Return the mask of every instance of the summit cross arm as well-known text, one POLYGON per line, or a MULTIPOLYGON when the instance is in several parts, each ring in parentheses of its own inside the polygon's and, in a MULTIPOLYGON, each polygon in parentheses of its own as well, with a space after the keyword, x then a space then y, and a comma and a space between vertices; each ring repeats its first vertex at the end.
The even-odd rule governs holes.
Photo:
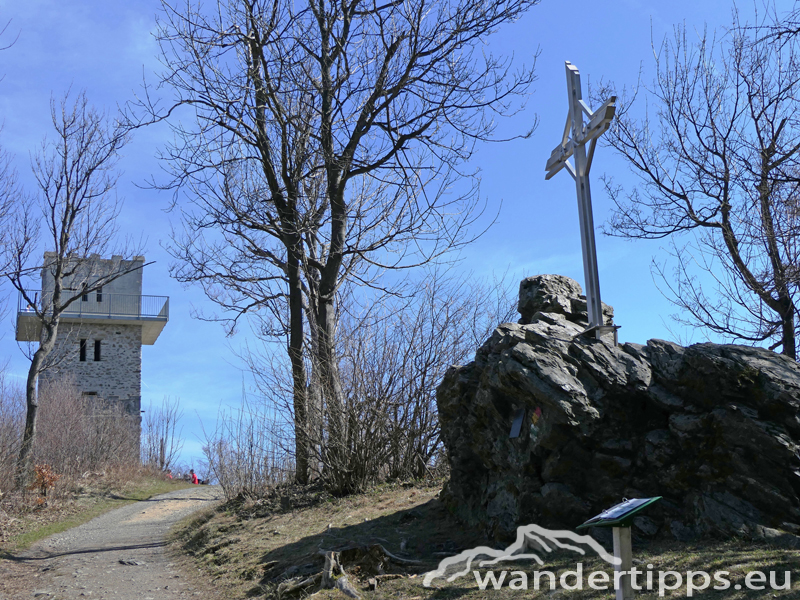
POLYGON ((566 60, 566 70, 569 106, 568 114, 561 142, 553 151, 546 164, 546 181, 563 169, 567 170, 576 182, 582 250, 589 324, 586 334, 592 334, 599 339, 612 332, 616 341, 616 326, 606 326, 603 319, 597 263, 589 175, 597 140, 609 127, 615 114, 616 97, 612 96, 593 112, 582 98, 580 76, 577 68, 566 60), (571 157, 574 161, 574 165, 568 161, 571 157))

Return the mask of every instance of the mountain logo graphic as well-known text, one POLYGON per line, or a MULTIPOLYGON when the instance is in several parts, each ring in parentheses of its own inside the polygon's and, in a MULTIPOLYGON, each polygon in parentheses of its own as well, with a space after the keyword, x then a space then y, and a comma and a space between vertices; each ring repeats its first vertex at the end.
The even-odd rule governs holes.
POLYGON ((515 541, 503 550, 482 546, 466 550, 456 555, 443 559, 436 570, 426 573, 423 582, 424 587, 430 587, 435 578, 444 578, 448 583, 469 573, 474 562, 481 568, 507 561, 532 560, 542 567, 545 561, 540 557, 557 549, 571 550, 581 555, 586 555, 587 551, 583 546, 587 546, 605 561, 616 566, 621 564, 621 560, 608 553, 598 542, 588 535, 581 535, 568 530, 550 530, 534 524, 518 527, 515 541), (534 546, 538 546, 539 552, 529 551, 534 546))

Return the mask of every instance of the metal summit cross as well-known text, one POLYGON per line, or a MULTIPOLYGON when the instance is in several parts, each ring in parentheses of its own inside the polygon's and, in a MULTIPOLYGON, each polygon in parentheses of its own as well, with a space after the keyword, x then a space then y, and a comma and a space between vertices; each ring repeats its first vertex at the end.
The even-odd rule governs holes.
POLYGON ((616 326, 606 326, 603 319, 597 263, 589 175, 597 140, 609 127, 615 113, 616 97, 611 97, 594 113, 582 99, 580 77, 577 67, 566 61, 567 84, 569 99, 569 111, 561 142, 553 151, 546 164, 546 181, 565 167, 576 182, 586 292, 589 327, 584 334, 594 334, 598 339, 612 332, 616 343, 616 326), (567 160, 574 155, 574 166, 567 160), (584 125, 584 112, 588 121, 584 125))

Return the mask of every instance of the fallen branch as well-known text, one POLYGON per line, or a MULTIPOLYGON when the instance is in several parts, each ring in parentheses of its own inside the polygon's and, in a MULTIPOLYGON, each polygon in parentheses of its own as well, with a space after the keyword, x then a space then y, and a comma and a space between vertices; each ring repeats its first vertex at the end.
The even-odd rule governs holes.
POLYGON ((282 583, 278 586, 277 592, 278 600, 279 600, 293 593, 303 590, 319 583, 322 577, 323 573, 319 573, 298 582, 290 580, 282 583))
POLYGON ((387 550, 380 544, 375 544, 383 553, 387 557, 398 564, 418 565, 422 564, 421 561, 403 558, 395 555, 391 553, 387 550))

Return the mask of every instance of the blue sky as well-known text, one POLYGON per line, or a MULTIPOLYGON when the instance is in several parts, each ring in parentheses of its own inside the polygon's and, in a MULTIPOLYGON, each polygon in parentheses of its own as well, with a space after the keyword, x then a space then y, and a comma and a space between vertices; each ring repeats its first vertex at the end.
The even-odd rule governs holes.
MULTIPOLYGON (((585 87, 588 80, 609 79, 619 84, 635 84, 641 67, 645 82, 653 77, 651 38, 659 41, 682 21, 693 30, 721 28, 730 22, 731 3, 724 1, 673 0, 663 1, 616 0, 612 2, 544 0, 518 22, 502 30, 488 45, 493 53, 513 53, 516 61, 529 63, 538 49, 537 81, 525 112, 500 125, 501 136, 523 131, 538 114, 540 124, 531 139, 480 146, 471 163, 481 169, 481 193, 492 208, 502 205, 495 227, 462 253, 462 267, 480 275, 508 271, 520 277, 540 273, 560 273, 583 281, 574 181, 564 171, 548 182, 544 180, 544 163, 561 137, 567 108, 564 60, 577 64, 585 87)), ((5 39, 20 35, 14 46, 0 54, 0 111, 3 127, 0 144, 15 155, 22 181, 32 189, 28 155, 50 131, 49 101, 69 88, 85 89, 91 102, 112 112, 139 90, 143 75, 154 81, 153 72, 158 69, 157 47, 151 34, 159 3, 153 0, 18 0, 0 4, 0 21, 11 20, 5 39)), ((221 326, 191 318, 192 308, 210 312, 215 309, 198 288, 185 289, 168 277, 170 258, 161 246, 167 241, 173 216, 165 212, 171 195, 137 187, 161 170, 154 156, 167 130, 156 127, 139 132, 124 150, 118 192, 125 202, 120 223, 122 233, 146 240, 148 261, 156 261, 144 272, 144 294, 170 295, 170 320, 156 345, 143 347, 143 406, 167 396, 180 399, 184 412, 185 460, 200 456, 200 419, 211 430, 219 407, 236 405, 251 382, 234 352, 247 341, 247 328, 226 339, 221 326)), ((649 271, 652 257, 663 256, 658 242, 630 242, 597 234, 598 260, 603 301, 614 306, 621 340, 641 343, 652 338, 675 338, 668 328, 673 307, 659 293, 649 271)), ((598 226, 608 218, 611 205, 598 180, 603 173, 613 174, 621 183, 632 181, 626 167, 608 148, 598 148, 592 170, 594 217, 598 226)), ((8 359, 11 376, 24 378, 28 365, 13 339, 15 298, 11 298, 0 331, 0 360, 8 359)), ((683 332, 691 341, 703 341, 702 333, 683 332)), ((794 2, 781 0, 778 9, 789 10, 794 2)))

